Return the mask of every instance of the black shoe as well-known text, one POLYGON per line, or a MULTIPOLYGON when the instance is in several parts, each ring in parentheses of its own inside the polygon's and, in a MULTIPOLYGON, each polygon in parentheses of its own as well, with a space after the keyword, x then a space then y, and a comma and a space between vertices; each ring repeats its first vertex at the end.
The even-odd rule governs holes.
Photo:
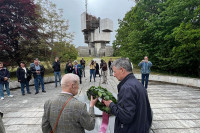
POLYGON ((42 92, 46 93, 46 91, 44 89, 42 92))
POLYGON ((35 92, 35 95, 39 93, 40 92, 35 92))
POLYGON ((91 83, 91 80, 90 81, 91 83))
POLYGON ((22 93, 23 97, 25 94, 26 93, 22 93))
POLYGON ((27 92, 27 94, 31 94, 31 92, 27 92))

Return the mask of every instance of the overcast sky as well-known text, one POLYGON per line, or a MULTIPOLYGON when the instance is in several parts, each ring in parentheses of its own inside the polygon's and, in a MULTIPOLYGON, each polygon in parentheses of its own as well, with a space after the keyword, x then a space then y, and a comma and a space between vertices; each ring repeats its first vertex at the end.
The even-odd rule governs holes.
MULTIPOLYGON (((114 28, 114 32, 111 33, 111 41, 109 45, 112 45, 113 40, 115 40, 115 36, 116 32, 115 32, 118 28, 118 19, 123 19, 123 18, 125 15, 135 4, 133 0, 88 0, 88 13, 97 17, 100 17, 101 19, 105 18, 109 18, 113 21, 114 25, 113 30, 114 28)), ((57 5, 57 8, 62 8, 64 11, 64 18, 68 19, 70 27, 69 26, 69 31, 74 33, 75 35, 73 43, 77 46, 75 47, 82 46, 87 46, 84 42, 84 37, 82 32, 81 31, 81 15, 85 10, 85 0, 49 0, 51 1, 57 5)))

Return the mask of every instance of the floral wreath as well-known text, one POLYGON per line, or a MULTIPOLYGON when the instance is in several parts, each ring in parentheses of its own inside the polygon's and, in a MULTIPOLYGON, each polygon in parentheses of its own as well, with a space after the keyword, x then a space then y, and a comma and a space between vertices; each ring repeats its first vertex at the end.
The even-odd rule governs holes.
MULTIPOLYGON (((103 99, 108 100, 112 100, 112 103, 113 101, 116 105, 117 101, 113 95, 112 94, 112 93, 107 90, 107 89, 100 86, 98 87, 93 86, 91 87, 87 90, 87 95, 89 100, 91 100, 91 96, 93 96, 93 98, 99 97, 99 98, 103 99)), ((95 105, 96 107, 100 109, 100 110, 109 114, 111 113, 110 110, 110 108, 109 107, 105 107, 107 106, 103 103, 99 101, 101 100, 98 99, 97 103, 95 105)))

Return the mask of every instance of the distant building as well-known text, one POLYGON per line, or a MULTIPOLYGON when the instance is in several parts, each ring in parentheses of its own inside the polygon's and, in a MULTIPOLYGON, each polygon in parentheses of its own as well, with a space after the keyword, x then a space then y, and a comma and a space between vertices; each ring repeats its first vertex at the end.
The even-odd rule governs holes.
POLYGON ((106 44, 110 43, 111 37, 111 33, 113 30, 113 21, 107 18, 101 20, 100 18, 96 18, 95 16, 90 15, 85 12, 81 14, 81 29, 84 35, 84 41, 89 45, 87 46, 81 46, 77 48, 79 52, 79 56, 94 56, 98 57, 107 56, 113 56, 113 50, 112 46, 106 46, 106 44))

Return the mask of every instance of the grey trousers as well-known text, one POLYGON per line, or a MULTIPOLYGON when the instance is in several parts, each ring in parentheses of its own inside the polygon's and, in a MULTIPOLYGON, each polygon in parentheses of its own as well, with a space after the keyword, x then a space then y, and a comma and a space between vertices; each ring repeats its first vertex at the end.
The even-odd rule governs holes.
POLYGON ((103 83, 106 83, 107 81, 107 71, 102 71, 103 83))

